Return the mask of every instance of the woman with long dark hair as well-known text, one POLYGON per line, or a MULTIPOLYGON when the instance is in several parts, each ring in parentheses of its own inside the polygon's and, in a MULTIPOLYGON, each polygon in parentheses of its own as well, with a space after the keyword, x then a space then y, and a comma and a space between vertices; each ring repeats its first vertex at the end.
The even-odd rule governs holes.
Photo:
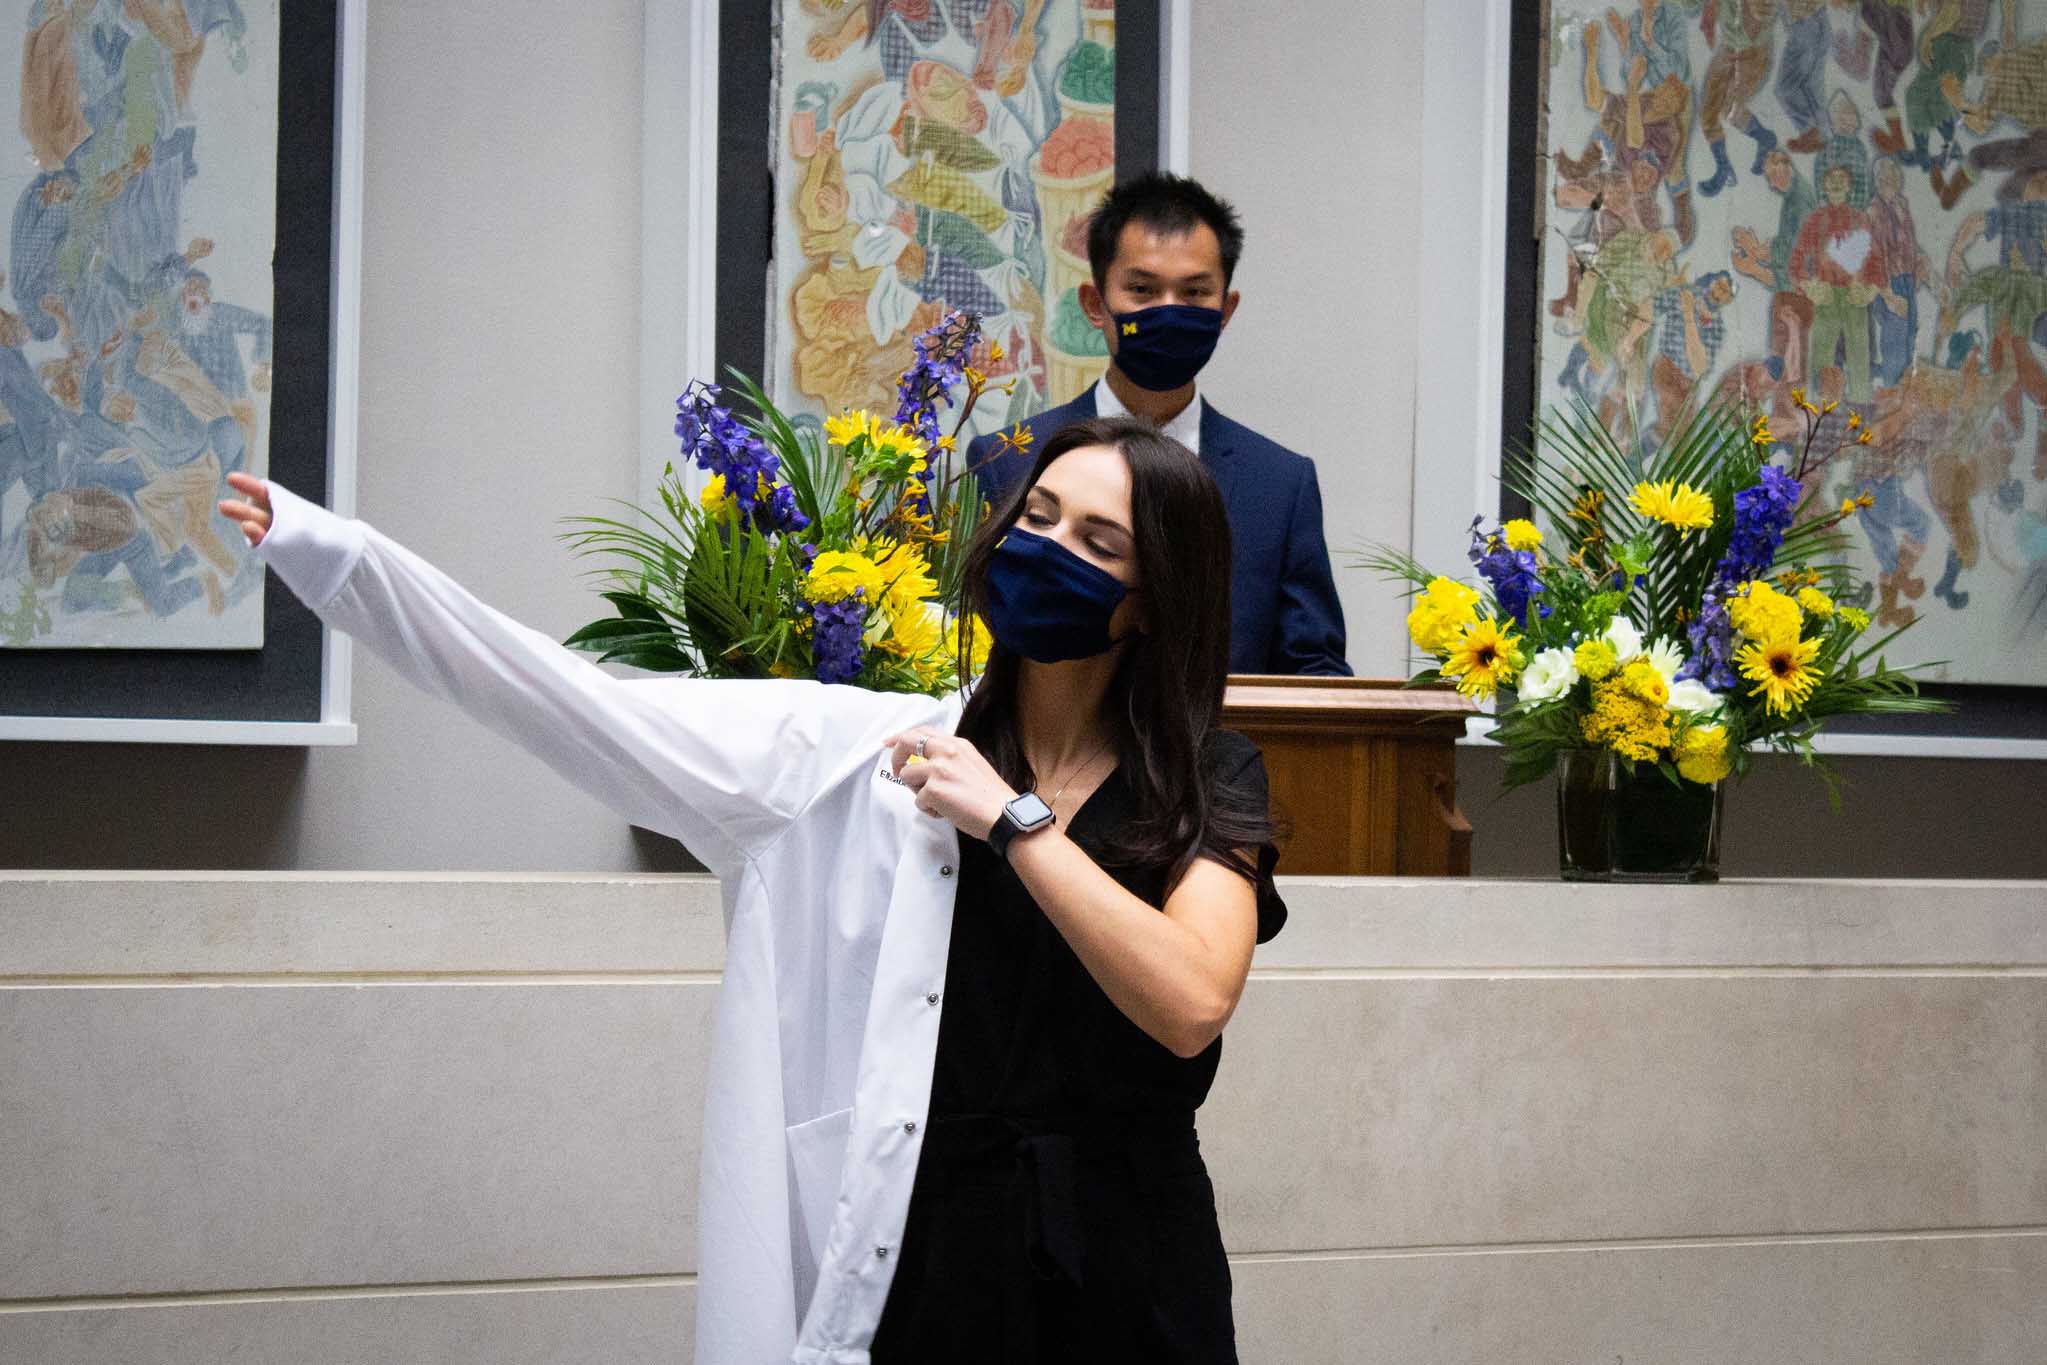
POLYGON ((984 675, 965 700, 883 695, 812 683, 618 679, 497 614, 387 539, 244 475, 231 476, 245 500, 221 504, 297 594, 425 687, 461 704, 642 824, 676 833, 727 885, 727 959, 705 1109, 697 1359, 705 1365, 868 1361, 1234 1361, 1229 1275, 1194 1125, 1257 942, 1282 925, 1262 763, 1253 744, 1219 727, 1229 635, 1229 539, 1222 499, 1197 459, 1144 422, 1117 419, 1070 426, 1041 449, 1032 472, 969 550, 964 605, 994 636, 984 675))

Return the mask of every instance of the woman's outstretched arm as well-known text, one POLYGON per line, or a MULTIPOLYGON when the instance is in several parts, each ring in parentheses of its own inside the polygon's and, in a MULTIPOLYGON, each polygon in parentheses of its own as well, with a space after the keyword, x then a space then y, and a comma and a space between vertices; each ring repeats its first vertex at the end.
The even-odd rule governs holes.
POLYGON ((635 824, 671 834, 723 877, 772 841, 845 764, 878 752, 881 738, 905 720, 926 720, 935 703, 924 697, 891 697, 798 681, 626 680, 483 604, 442 572, 360 521, 345 519, 262 480, 234 473, 228 481, 242 497, 220 506, 291 589, 328 624, 355 637, 421 689, 453 702, 493 730, 518 744, 635 824))

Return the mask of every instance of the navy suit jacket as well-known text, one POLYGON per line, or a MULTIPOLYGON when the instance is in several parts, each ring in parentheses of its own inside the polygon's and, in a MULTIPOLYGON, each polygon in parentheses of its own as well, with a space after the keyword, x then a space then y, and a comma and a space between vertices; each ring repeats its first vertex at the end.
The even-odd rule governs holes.
MULTIPOLYGON (((1319 485, 1313 463, 1204 405, 1200 429, 1200 459, 1220 488, 1228 513, 1233 551, 1231 673, 1350 675, 1345 658, 1345 629, 1326 550, 1319 485)), ((1009 449, 998 455, 996 437, 990 434, 971 443, 967 458, 980 475, 983 492, 997 507, 1032 468, 1035 457, 1009 449)), ((1067 425, 1098 416, 1092 387, 1071 402, 1023 422, 1038 448, 1067 425)))

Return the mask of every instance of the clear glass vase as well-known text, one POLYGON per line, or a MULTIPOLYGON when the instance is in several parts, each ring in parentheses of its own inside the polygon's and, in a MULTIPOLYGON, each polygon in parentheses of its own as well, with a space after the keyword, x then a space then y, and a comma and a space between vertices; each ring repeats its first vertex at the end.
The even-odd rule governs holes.
POLYGON ((1706 785, 1683 780, 1674 783, 1651 763, 1630 764, 1608 749, 1578 749, 1558 756, 1558 821, 1561 876, 1568 881, 1666 883, 1717 881, 1724 782, 1706 785))

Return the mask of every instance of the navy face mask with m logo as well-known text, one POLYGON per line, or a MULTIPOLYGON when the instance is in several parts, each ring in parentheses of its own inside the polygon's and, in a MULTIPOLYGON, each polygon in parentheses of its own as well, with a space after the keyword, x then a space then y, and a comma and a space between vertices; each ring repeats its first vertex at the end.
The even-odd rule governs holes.
POLYGON ((1097 656, 1119 642, 1109 635, 1109 620, 1130 590, 1111 575, 1052 540, 1014 526, 997 545, 988 566, 983 615, 996 640, 1012 652, 1042 664, 1097 656))
POLYGON ((1131 382, 1148 391, 1169 392, 1190 384, 1212 356, 1223 328, 1222 310, 1188 305, 1160 305, 1137 311, 1112 315, 1118 339, 1112 362, 1131 382))

